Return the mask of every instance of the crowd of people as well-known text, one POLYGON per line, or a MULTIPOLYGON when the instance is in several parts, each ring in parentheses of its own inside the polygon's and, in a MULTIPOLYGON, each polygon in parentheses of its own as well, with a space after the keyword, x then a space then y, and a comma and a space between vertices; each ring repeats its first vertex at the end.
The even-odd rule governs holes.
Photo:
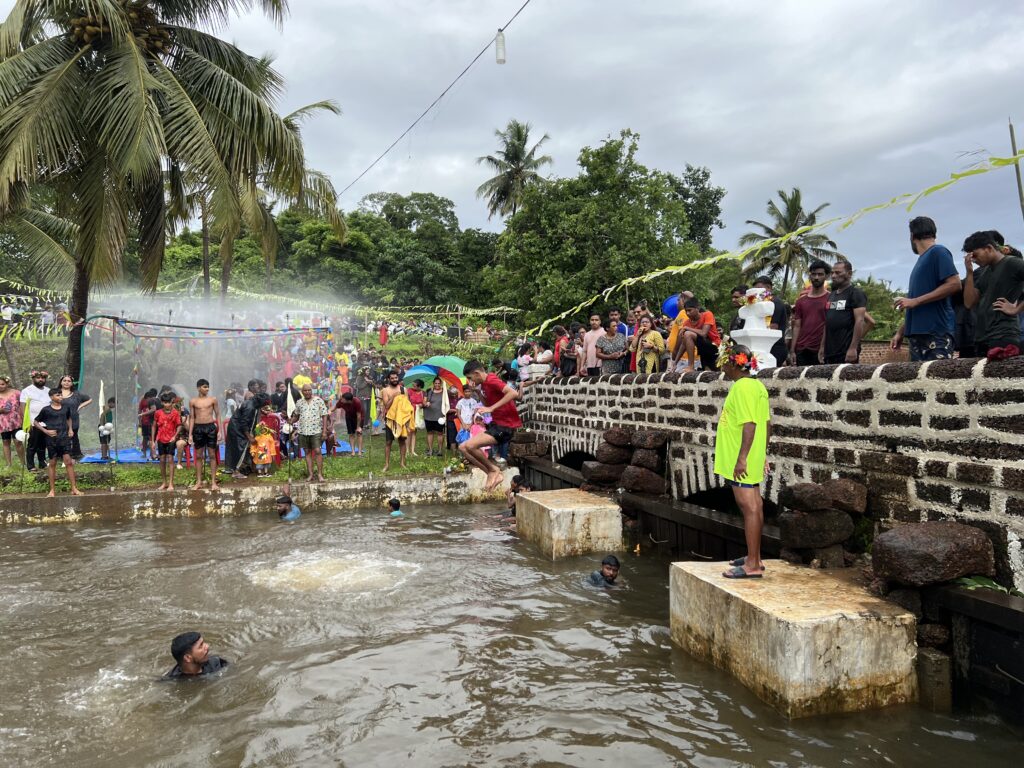
MULTIPOLYGON (((949 249, 937 242, 936 224, 928 217, 918 217, 909 222, 911 246, 916 258, 906 295, 895 299, 895 307, 905 313, 902 325, 889 343, 893 351, 908 342, 911 361, 925 361, 954 357, 1008 357, 1020 354, 1024 315, 1022 292, 1023 259, 1020 251, 1006 244, 999 231, 975 231, 963 244, 965 271, 961 278, 949 249)), ((514 365, 523 380, 549 375, 578 376, 718 369, 717 360, 722 339, 745 326, 738 314, 726 326, 690 292, 685 289, 667 303, 680 307, 675 317, 653 312, 645 301, 624 312, 614 306, 605 315, 591 314, 586 327, 580 322, 552 327, 553 339, 521 344, 514 365)), ((853 283, 854 268, 842 257, 831 265, 820 259, 809 263, 808 282, 791 307, 772 293, 773 281, 767 275, 731 289, 731 304, 737 310, 744 305, 749 287, 762 289, 775 306, 766 326, 782 333, 771 352, 777 366, 859 363, 864 339, 876 325, 865 292, 853 283)))

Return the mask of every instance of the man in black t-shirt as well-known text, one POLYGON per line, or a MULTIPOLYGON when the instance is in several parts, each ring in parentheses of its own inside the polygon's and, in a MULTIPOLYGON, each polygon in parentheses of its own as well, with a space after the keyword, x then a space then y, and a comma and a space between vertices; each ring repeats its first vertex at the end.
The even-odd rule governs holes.
POLYGON ((48 461, 49 497, 55 497, 56 462, 61 459, 67 471, 71 493, 76 496, 83 495, 78 489, 71 452, 74 432, 72 425, 73 416, 69 407, 62 405, 61 388, 54 388, 49 391, 50 404, 41 409, 32 424, 44 434, 48 461))
POLYGON ((976 307, 975 324, 975 353, 979 356, 986 356, 990 350, 1010 346, 1021 347, 1021 330, 1017 316, 1024 306, 1020 303, 1024 295, 1024 259, 1007 254, 994 238, 992 232, 975 232, 964 241, 966 274, 963 284, 963 303, 968 308, 976 307), (978 264, 980 269, 973 270, 972 263, 978 264))
POLYGON ((211 656, 209 652, 210 648, 200 633, 192 631, 180 634, 172 640, 171 653, 176 662, 175 666, 163 676, 167 679, 176 679, 205 676, 219 671, 228 666, 230 662, 217 656, 211 656))
POLYGON ((862 290, 852 285, 852 266, 848 261, 840 260, 834 264, 832 271, 832 289, 829 294, 825 317, 825 329, 822 339, 819 359, 826 364, 857 363, 859 359, 861 340, 867 329, 866 320, 866 296, 862 290))

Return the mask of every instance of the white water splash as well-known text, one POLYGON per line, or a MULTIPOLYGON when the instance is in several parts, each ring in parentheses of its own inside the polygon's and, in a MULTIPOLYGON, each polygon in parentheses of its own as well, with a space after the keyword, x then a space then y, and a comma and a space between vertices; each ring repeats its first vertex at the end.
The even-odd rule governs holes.
POLYGON ((420 565, 372 554, 335 554, 319 552, 294 552, 275 564, 261 564, 248 571, 247 575, 254 584, 278 591, 296 591, 305 592, 322 590, 341 593, 355 594, 394 590, 419 570, 420 565))

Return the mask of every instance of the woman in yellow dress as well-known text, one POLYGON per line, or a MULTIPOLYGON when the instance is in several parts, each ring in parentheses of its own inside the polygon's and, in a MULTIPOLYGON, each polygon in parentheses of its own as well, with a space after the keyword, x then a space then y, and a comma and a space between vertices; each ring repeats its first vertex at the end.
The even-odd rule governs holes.
POLYGON ((661 357, 665 350, 665 340, 658 331, 654 330, 652 318, 648 316, 644 316, 639 319, 637 330, 631 342, 630 349, 636 353, 637 367, 637 374, 647 374, 659 372, 661 357))

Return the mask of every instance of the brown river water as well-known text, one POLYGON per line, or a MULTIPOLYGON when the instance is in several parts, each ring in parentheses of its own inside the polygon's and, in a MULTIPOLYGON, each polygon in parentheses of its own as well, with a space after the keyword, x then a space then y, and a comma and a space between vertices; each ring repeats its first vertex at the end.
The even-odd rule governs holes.
POLYGON ((910 706, 857 715, 786 721, 728 676, 674 648, 668 633, 667 560, 624 555, 622 586, 607 592, 583 584, 600 556, 551 563, 499 526, 492 506, 411 507, 404 523, 390 524, 384 511, 309 509, 296 524, 280 524, 274 515, 0 529, 0 634, 4 647, 0 679, 0 764, 14 766, 558 766, 952 766, 1019 765, 1020 738, 994 719, 938 716, 910 706), (171 667, 170 638, 196 628, 232 666, 215 678, 176 683, 158 680, 171 667))

